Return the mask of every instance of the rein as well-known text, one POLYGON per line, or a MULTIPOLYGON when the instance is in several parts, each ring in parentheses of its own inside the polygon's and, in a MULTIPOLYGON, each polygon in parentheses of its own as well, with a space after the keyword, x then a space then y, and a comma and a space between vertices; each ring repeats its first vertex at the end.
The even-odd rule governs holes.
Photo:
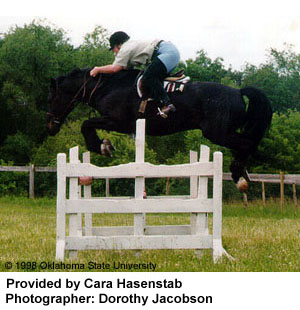
MULTIPOLYGON (((93 77, 86 78, 86 73, 84 76, 84 82, 73 98, 67 106, 65 111, 63 112, 61 116, 55 116, 53 113, 47 112, 47 115, 53 117, 53 122, 59 124, 60 124, 69 110, 72 106, 78 99, 78 97, 82 90, 83 90, 83 94, 81 98, 83 100, 86 94, 86 88, 87 84, 92 78, 93 77)), ((90 102, 93 95, 99 86, 100 83, 102 79, 102 75, 100 74, 97 82, 89 97, 89 99, 87 103, 87 105, 90 105, 90 102)), ((56 97, 58 97, 58 83, 56 86, 56 97)))

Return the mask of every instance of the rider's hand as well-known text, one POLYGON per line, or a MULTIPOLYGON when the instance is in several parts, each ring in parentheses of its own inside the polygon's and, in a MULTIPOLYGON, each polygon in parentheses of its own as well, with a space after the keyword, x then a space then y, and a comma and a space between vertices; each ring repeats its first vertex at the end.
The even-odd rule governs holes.
POLYGON ((99 74, 99 67, 94 67, 90 72, 90 76, 94 77, 99 74))

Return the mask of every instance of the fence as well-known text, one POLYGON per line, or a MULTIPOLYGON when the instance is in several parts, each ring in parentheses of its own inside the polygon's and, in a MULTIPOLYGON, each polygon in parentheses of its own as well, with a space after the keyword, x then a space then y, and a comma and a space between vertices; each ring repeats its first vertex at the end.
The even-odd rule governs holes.
POLYGON ((35 182, 35 172, 43 173, 44 172, 56 173, 58 168, 54 167, 36 167, 33 165, 29 165, 31 166, 0 166, 0 172, 25 172, 29 173, 29 196, 30 198, 34 198, 35 194, 34 186, 35 182))
POLYGON ((89 163, 89 153, 84 153, 82 164, 78 158, 78 147, 70 149, 70 164, 66 160, 66 154, 58 154, 57 231, 57 239, 56 256, 57 260, 63 260, 67 249, 70 253, 70 258, 75 258, 77 250, 96 249, 100 250, 115 249, 213 249, 214 261, 225 255, 229 256, 222 246, 222 167, 223 161, 222 153, 214 152, 213 161, 209 161, 209 148, 201 145, 200 159, 198 163, 197 154, 190 164, 174 165, 170 166, 164 165, 155 165, 144 162, 145 142, 145 120, 137 120, 136 147, 136 162, 109 167, 97 167, 89 163), (90 185, 84 187, 84 197, 82 197, 81 188, 78 184, 79 177, 90 176, 100 178, 135 178, 135 196, 130 198, 124 197, 109 197, 103 198, 92 197, 90 185), (191 186, 191 194, 187 197, 171 197, 167 196, 156 199, 152 197, 143 198, 145 178, 164 178, 169 176, 174 177, 189 177, 191 186), (191 213, 191 225, 146 226, 146 213, 191 213), (92 227, 92 220, 91 216, 96 213, 105 214, 125 213, 134 215, 134 226, 92 227), (208 199, 208 176, 213 177, 213 197, 208 199), (212 213, 213 219, 212 234, 209 233, 207 213, 212 213), (69 214, 69 235, 66 235, 67 229, 67 214, 69 214), (81 214, 85 214, 85 227, 83 230, 81 214), (66 191, 67 179, 69 179, 69 199, 66 191), (98 234, 92 234, 96 230, 98 234))
MULTIPOLYGON (((265 183, 276 184, 280 184, 281 207, 283 207, 284 201, 284 185, 292 185, 293 199, 295 207, 299 206, 298 205, 296 186, 300 184, 300 174, 285 174, 282 172, 279 174, 249 174, 251 182, 261 183, 262 187, 262 200, 265 205, 266 200, 265 191, 265 183)), ((45 173, 43 172, 52 173, 56 173, 57 171, 56 167, 36 167, 33 165, 28 166, 0 166, 0 172, 25 172, 29 173, 29 197, 33 199, 35 195, 34 188, 35 173, 45 173)), ((223 180, 232 181, 231 174, 229 173, 223 173, 223 180)), ((106 179, 106 196, 110 196, 109 189, 109 179, 106 179)), ((167 179, 166 194, 168 194, 168 189, 169 179, 167 179)))

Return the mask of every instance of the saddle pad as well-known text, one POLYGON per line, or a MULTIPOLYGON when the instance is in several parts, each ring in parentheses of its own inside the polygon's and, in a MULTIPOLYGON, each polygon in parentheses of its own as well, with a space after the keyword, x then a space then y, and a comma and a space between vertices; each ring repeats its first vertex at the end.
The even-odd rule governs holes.
MULTIPOLYGON (((186 76, 185 76, 181 79, 179 79, 175 81, 172 81, 164 80, 164 88, 168 94, 169 93, 178 91, 183 92, 184 90, 185 84, 186 84, 190 81, 190 77, 186 76)), ((140 98, 142 98, 141 85, 141 81, 143 77, 142 74, 137 80, 137 91, 140 98)), ((167 77, 166 79, 168 79, 167 77)))

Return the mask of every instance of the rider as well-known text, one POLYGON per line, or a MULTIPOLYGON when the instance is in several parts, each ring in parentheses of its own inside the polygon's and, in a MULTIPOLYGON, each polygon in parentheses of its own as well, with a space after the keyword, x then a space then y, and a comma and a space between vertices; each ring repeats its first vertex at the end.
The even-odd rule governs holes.
POLYGON ((109 65, 93 68, 89 74, 94 77, 100 73, 115 73, 125 69, 140 65, 148 65, 143 75, 141 86, 143 96, 142 101, 152 98, 159 101, 163 107, 160 116, 167 117, 168 112, 176 110, 174 105, 170 103, 170 100, 166 92, 163 87, 163 81, 174 68, 178 65, 180 58, 177 48, 170 42, 160 40, 148 41, 138 41, 130 40, 130 38, 125 32, 120 31, 113 33, 110 39, 110 50, 113 50, 116 56, 114 62, 109 65))

